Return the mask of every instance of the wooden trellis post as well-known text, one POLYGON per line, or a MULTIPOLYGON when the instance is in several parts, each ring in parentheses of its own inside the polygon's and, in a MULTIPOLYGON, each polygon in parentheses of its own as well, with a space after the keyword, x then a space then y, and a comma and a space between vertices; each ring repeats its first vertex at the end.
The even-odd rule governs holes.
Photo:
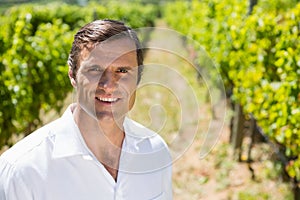
POLYGON ((233 123, 231 135, 231 143, 234 149, 234 156, 239 160, 241 160, 241 155, 242 151, 241 149, 244 136, 244 124, 245 118, 242 110, 242 106, 239 104, 235 104, 233 120, 233 123), (236 157, 237 156, 239 157, 236 157))

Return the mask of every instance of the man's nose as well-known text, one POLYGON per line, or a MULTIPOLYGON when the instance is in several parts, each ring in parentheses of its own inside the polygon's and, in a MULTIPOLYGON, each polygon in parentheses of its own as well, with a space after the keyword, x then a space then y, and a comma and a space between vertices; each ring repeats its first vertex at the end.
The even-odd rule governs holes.
POLYGON ((108 90, 114 90, 118 84, 118 81, 113 72, 114 71, 112 71, 108 69, 106 69, 102 74, 100 78, 99 77, 99 81, 98 85, 102 88, 108 90))

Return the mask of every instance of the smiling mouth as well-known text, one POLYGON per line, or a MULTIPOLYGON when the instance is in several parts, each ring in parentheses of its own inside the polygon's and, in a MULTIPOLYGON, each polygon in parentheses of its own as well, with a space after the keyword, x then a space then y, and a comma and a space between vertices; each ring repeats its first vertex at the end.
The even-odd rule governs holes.
POLYGON ((95 97, 96 99, 97 100, 104 103, 114 103, 118 101, 120 99, 118 98, 109 98, 99 97, 95 97))

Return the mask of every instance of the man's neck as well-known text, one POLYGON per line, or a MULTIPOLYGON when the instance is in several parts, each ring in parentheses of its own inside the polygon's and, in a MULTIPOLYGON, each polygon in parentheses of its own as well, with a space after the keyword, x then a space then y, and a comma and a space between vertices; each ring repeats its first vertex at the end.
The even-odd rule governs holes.
POLYGON ((124 118, 120 120, 116 121, 116 120, 112 118, 96 119, 96 117, 92 116, 85 111, 77 104, 73 111, 74 120, 79 128, 83 137, 93 138, 95 140, 100 140, 99 143, 108 142, 113 144, 116 146, 121 147, 120 143, 124 138, 124 133, 123 126, 124 118))
POLYGON ((125 135, 123 129, 123 123, 124 119, 117 122, 112 119, 98 120, 91 116, 87 113, 78 105, 73 112, 74 119, 76 123, 79 128, 83 138, 88 147, 98 160, 98 161, 102 163, 115 180, 117 179, 117 175, 119 166, 119 161, 121 153, 122 145, 125 135))
POLYGON ((96 155, 100 153, 105 148, 111 150, 116 149, 120 149, 122 145, 125 136, 123 128, 123 123, 124 119, 117 122, 113 119, 108 119, 98 120, 91 116, 87 113, 78 105, 77 105, 73 112, 74 119, 87 145, 90 149, 96 155))

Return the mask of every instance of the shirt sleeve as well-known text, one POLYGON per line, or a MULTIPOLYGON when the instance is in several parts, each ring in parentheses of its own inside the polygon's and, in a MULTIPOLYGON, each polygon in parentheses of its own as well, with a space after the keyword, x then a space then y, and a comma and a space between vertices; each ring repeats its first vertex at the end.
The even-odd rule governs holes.
POLYGON ((9 163, 4 159, 0 157, 0 199, 3 200, 31 200, 30 193, 28 189, 28 188, 24 182, 23 178, 20 173, 16 170, 14 166, 9 163))

